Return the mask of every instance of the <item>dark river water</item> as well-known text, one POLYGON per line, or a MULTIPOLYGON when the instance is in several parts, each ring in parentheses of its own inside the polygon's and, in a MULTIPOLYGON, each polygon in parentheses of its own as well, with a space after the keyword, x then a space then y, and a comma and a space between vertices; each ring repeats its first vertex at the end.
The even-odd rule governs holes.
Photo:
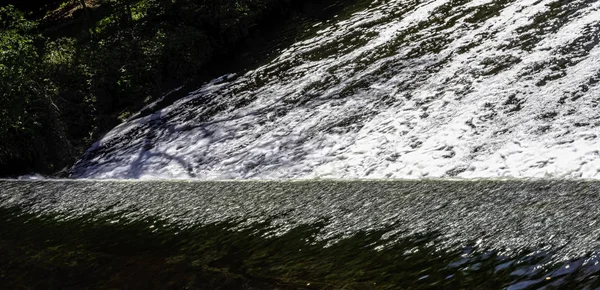
POLYGON ((600 286, 600 265, 595 250, 600 247, 597 205, 599 201, 600 183, 593 181, 541 180, 522 181, 510 180, 454 181, 448 180, 396 181, 250 181, 246 182, 148 181, 0 181, 0 213, 3 219, 0 242, 8 266, 3 266, 1 282, 14 286, 18 281, 54 274, 57 282, 107 287, 131 280, 139 287, 152 276, 157 285, 188 282, 191 288, 329 288, 333 289, 398 288, 507 288, 511 289, 550 288, 592 288, 600 286), (229 275, 227 279, 214 281, 203 276, 229 275), (153 263, 164 266, 164 273, 152 267, 153 263), (200 275, 196 283, 190 280, 193 275, 200 275))

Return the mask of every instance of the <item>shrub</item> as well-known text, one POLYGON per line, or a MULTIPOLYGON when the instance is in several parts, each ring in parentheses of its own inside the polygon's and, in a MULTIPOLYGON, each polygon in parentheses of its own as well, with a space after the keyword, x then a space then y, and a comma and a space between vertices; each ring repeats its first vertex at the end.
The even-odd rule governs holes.
POLYGON ((5 171, 8 166, 29 167, 28 164, 39 163, 44 164, 47 170, 54 169, 55 157, 64 153, 70 147, 63 144, 57 144, 65 141, 56 106, 53 102, 57 89, 49 79, 45 77, 45 69, 36 44, 42 40, 34 31, 36 23, 25 19, 22 13, 10 6, 0 8, 0 61, 0 120, 0 163, 5 171), (61 147, 64 149, 54 150, 61 147))

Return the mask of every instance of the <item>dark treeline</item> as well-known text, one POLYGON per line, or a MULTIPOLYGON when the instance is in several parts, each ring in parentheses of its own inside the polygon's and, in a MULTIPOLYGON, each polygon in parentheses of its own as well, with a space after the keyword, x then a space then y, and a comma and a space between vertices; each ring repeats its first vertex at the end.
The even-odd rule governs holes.
POLYGON ((0 176, 31 172, 54 173, 71 164, 93 141, 165 92, 184 83, 186 79, 200 75, 211 77, 211 64, 220 59, 227 59, 255 31, 273 26, 305 1, 281 0, 234 0, 224 1, 202 0, 87 0, 51 1, 11 1, 0 7, 0 155, 0 176))

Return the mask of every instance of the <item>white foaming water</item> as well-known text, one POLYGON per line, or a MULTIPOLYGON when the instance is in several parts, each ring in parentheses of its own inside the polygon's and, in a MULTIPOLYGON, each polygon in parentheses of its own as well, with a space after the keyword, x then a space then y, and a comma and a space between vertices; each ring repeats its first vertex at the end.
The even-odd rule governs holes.
POLYGON ((130 121, 116 128, 91 148, 75 167, 73 177, 96 178, 164 178, 243 179, 315 178, 534 177, 600 178, 600 87, 600 1, 580 0, 567 2, 544 0, 502 1, 468 0, 398 1, 375 1, 357 13, 321 24, 314 33, 283 51, 270 63, 240 76, 230 75, 214 80, 170 106, 145 117, 130 121))

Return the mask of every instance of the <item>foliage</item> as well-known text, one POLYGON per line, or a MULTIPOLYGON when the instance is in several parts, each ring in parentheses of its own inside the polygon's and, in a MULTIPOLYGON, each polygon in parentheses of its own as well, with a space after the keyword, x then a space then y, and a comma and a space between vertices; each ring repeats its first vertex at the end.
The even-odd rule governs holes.
POLYGON ((0 134, 4 134, 11 129, 26 129, 35 123, 35 118, 27 118, 26 113, 31 103, 35 101, 35 96, 43 92, 39 92, 40 84, 36 82, 37 69, 36 64, 40 61, 34 43, 34 37, 26 35, 34 24, 25 21, 21 13, 20 13, 11 6, 0 8, 0 22, 3 28, 0 32, 0 76, 3 80, 0 83, 0 101, 3 105, 0 109, 0 134))
MULTIPOLYGON (((46 162, 45 166, 53 168, 52 153, 48 154, 52 146, 44 146, 51 140, 58 142, 62 139, 60 125, 57 119, 56 107, 53 103, 53 98, 56 94, 57 89, 46 76, 45 67, 36 44, 43 40, 35 31, 36 23, 25 19, 22 13, 10 6, 0 8, 0 61, 0 120, 0 164, 18 162, 23 164, 36 162, 35 160, 46 162), (56 136, 47 136, 51 132, 56 136)), ((64 152, 56 152, 57 155, 64 152)))

